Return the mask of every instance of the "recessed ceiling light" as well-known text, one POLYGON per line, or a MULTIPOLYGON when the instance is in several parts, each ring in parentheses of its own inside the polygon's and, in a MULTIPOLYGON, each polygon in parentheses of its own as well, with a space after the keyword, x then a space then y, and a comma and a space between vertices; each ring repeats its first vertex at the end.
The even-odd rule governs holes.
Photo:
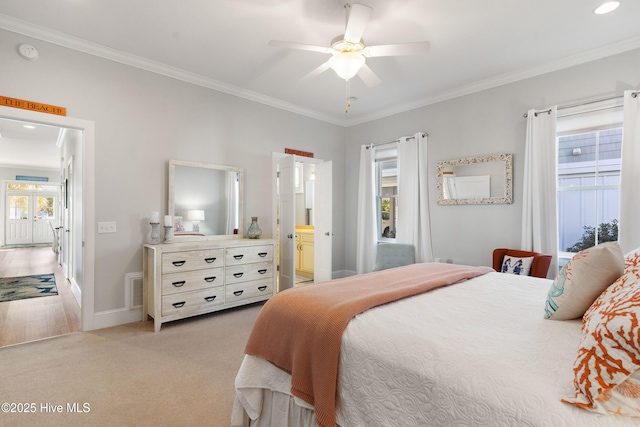
POLYGON ((594 10, 594 13, 599 15, 608 13, 618 8, 621 2, 617 1, 610 1, 604 3, 594 10))
POLYGON ((35 126, 31 125, 24 125, 24 128, 31 129, 35 129, 35 126))

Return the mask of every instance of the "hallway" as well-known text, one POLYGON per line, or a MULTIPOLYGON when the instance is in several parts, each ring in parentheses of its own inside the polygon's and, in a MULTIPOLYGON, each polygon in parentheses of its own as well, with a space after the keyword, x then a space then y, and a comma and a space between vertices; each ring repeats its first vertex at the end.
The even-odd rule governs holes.
POLYGON ((14 277, 35 274, 41 274, 54 273, 58 291, 58 295, 12 301, 0 302, 0 347, 15 344, 66 334, 80 330, 80 307, 72 293, 70 284, 65 278, 61 268, 57 261, 56 255, 49 246, 43 247, 15 248, 10 249, 4 248, 0 249, 0 277, 14 277))

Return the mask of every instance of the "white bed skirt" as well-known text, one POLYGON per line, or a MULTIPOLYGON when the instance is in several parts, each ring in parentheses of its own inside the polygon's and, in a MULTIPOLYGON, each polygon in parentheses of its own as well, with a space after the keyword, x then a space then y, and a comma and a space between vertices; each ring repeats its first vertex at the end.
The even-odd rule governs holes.
POLYGON ((260 394, 259 398, 262 404, 261 411, 257 419, 251 419, 249 415, 245 410, 240 400, 236 396, 232 413, 231 427, 271 427, 275 426, 290 427, 317 427, 314 410, 296 405, 296 400, 293 396, 283 393, 266 389, 260 389, 253 392, 260 394))

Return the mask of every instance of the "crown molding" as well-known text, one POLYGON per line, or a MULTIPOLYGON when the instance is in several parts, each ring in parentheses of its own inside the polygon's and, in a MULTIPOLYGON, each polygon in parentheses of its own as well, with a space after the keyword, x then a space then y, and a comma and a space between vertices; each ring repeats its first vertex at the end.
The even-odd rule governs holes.
POLYGON ((478 92, 564 69, 633 50, 640 49, 640 36, 624 40, 620 42, 594 49, 537 66, 503 74, 449 90, 422 99, 415 102, 406 104, 355 119, 349 121, 345 126, 349 127, 384 118, 397 114, 478 92))
POLYGON ((224 93, 276 108, 340 126, 346 126, 345 122, 309 109, 271 97, 231 85, 174 67, 131 54, 114 49, 79 38, 55 31, 4 15, 0 14, 0 28, 60 46, 126 65, 224 93))
POLYGON ((371 114, 342 120, 325 114, 274 98, 208 78, 173 67, 114 49, 0 14, 0 28, 13 32, 71 49, 196 85, 297 114, 343 127, 349 127, 384 118, 397 114, 511 83, 611 56, 640 48, 640 36, 546 63, 541 65, 515 71, 468 84, 405 104, 371 114))

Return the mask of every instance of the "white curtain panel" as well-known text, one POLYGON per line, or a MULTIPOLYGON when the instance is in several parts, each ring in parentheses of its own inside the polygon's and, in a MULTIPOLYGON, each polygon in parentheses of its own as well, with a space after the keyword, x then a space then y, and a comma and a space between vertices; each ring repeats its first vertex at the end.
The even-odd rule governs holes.
POLYGON ((638 91, 625 91, 624 98, 623 138, 622 151, 621 184, 619 235, 619 242, 624 254, 640 247, 640 200, 638 188, 640 184, 640 96, 638 91))
POLYGON ((549 113, 543 112, 536 113, 533 109, 528 111, 524 163, 523 192, 523 206, 521 240, 521 249, 548 254, 553 256, 548 275, 549 279, 555 277, 558 271, 557 200, 556 190, 557 176, 557 140, 556 133, 557 107, 553 106, 549 113))
POLYGON ((375 150, 374 146, 362 146, 360 156, 360 166, 358 196, 356 266, 356 273, 360 274, 372 271, 375 264, 377 233, 375 196, 375 172, 374 168, 375 150))
POLYGON ((428 163, 427 148, 427 136, 423 133, 418 133, 411 137, 400 138, 398 145, 398 228, 396 234, 396 242, 411 244, 415 247, 416 262, 430 262, 433 258, 429 211, 428 184, 427 167, 428 163))

